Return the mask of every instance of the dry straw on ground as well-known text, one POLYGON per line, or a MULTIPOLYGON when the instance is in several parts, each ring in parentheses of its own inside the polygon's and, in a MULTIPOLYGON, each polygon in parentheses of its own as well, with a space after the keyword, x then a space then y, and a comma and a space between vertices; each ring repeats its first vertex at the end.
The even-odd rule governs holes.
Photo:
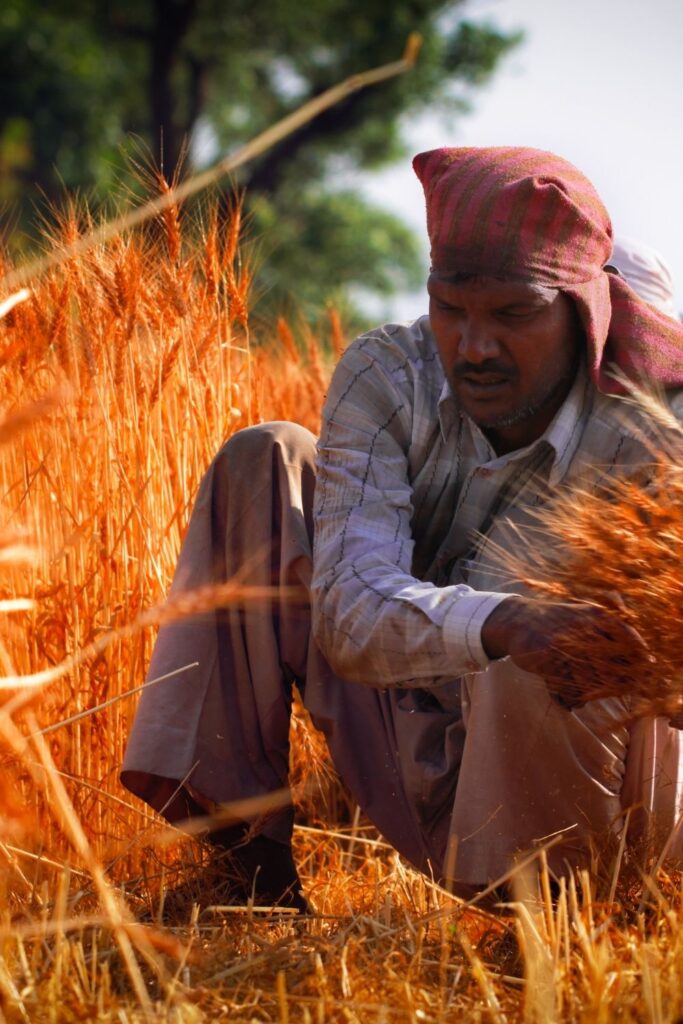
MULTIPOLYGON (((220 880, 202 847, 189 838, 168 847, 163 825, 119 787, 116 771, 153 640, 154 627, 139 617, 164 599, 201 472, 232 431, 264 418, 293 418, 316 430, 334 346, 341 348, 342 330, 334 314, 301 344, 284 321, 256 343, 249 333, 249 274, 239 255, 239 207, 223 217, 211 206, 192 223, 172 204, 158 223, 117 236, 52 268, 0 322, 1 417, 0 504, 5 531, 0 538, 1 662, 4 676, 26 676, 65 666, 51 681, 0 711, 2 822, 0 837, 0 1016, 9 1021, 360 1021, 673 1021, 683 1016, 683 945, 678 877, 657 872, 643 878, 623 847, 604 878, 583 876, 563 887, 553 903, 546 874, 540 902, 524 895, 522 872, 517 883, 520 906, 496 914, 464 905, 406 867, 362 819, 332 771, 321 739, 298 712, 293 725, 293 782, 298 812, 295 852, 315 914, 308 918, 222 907, 220 880)), ((91 227, 86 211, 69 210, 52 244, 59 248, 91 227)))

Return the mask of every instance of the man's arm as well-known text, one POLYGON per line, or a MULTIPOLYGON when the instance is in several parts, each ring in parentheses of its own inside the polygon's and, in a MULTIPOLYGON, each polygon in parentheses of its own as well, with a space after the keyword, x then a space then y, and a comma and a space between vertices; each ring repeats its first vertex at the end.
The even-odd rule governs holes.
POLYGON ((440 677, 452 678, 485 668, 489 660, 481 644, 480 629, 487 616, 507 594, 477 592, 465 585, 438 587, 413 577, 411 570, 414 543, 411 533, 413 498, 408 459, 415 408, 415 382, 410 375, 420 372, 392 334, 378 332, 354 343, 345 354, 334 375, 326 405, 320 441, 315 504, 315 545, 312 589, 314 634, 320 647, 335 671, 345 678, 376 686, 424 685, 440 677))

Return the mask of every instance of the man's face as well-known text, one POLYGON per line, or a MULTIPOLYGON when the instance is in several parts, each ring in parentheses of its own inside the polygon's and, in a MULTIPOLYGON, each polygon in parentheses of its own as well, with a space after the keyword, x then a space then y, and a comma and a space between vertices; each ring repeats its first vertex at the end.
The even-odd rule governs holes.
POLYGON ((489 437, 496 451, 501 453, 525 446, 541 436, 564 400, 573 383, 582 343, 582 334, 573 303, 560 290, 528 283, 515 283, 489 277, 449 278, 432 272, 428 284, 431 325, 447 378, 461 408, 489 437))

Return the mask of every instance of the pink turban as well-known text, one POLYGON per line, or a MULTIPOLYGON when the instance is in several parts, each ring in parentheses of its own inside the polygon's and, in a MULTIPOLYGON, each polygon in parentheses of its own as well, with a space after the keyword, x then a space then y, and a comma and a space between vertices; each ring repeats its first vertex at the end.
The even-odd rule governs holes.
POLYGON ((519 147, 447 148, 421 153, 414 158, 413 167, 424 188, 433 270, 449 274, 472 274, 538 283, 563 290, 574 301, 587 339, 589 368, 597 387, 605 393, 624 393, 612 374, 614 370, 634 380, 666 387, 683 385, 683 326, 640 299, 621 277, 603 271, 612 253, 612 224, 603 203, 587 178, 568 162, 548 152, 519 147))

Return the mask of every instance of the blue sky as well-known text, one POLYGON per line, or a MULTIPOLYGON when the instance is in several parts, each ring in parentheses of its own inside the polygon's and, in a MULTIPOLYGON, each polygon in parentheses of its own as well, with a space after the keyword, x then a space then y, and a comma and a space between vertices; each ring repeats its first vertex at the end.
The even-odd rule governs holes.
MULTIPOLYGON (((406 136, 413 140, 416 151, 442 145, 528 145, 553 151, 574 162, 594 183, 609 210, 617 233, 646 242, 660 251, 671 268, 677 287, 678 306, 683 309, 683 0, 471 0, 462 10, 472 20, 489 21, 504 29, 523 28, 526 41, 506 58, 489 85, 472 93, 472 112, 450 124, 428 116, 406 124, 406 136)), ((417 228, 425 231, 422 193, 406 159, 405 165, 372 177, 364 187, 374 200, 396 211, 417 228)), ((377 307, 377 314, 399 318, 417 316, 426 310, 422 293, 398 298, 377 307)))

